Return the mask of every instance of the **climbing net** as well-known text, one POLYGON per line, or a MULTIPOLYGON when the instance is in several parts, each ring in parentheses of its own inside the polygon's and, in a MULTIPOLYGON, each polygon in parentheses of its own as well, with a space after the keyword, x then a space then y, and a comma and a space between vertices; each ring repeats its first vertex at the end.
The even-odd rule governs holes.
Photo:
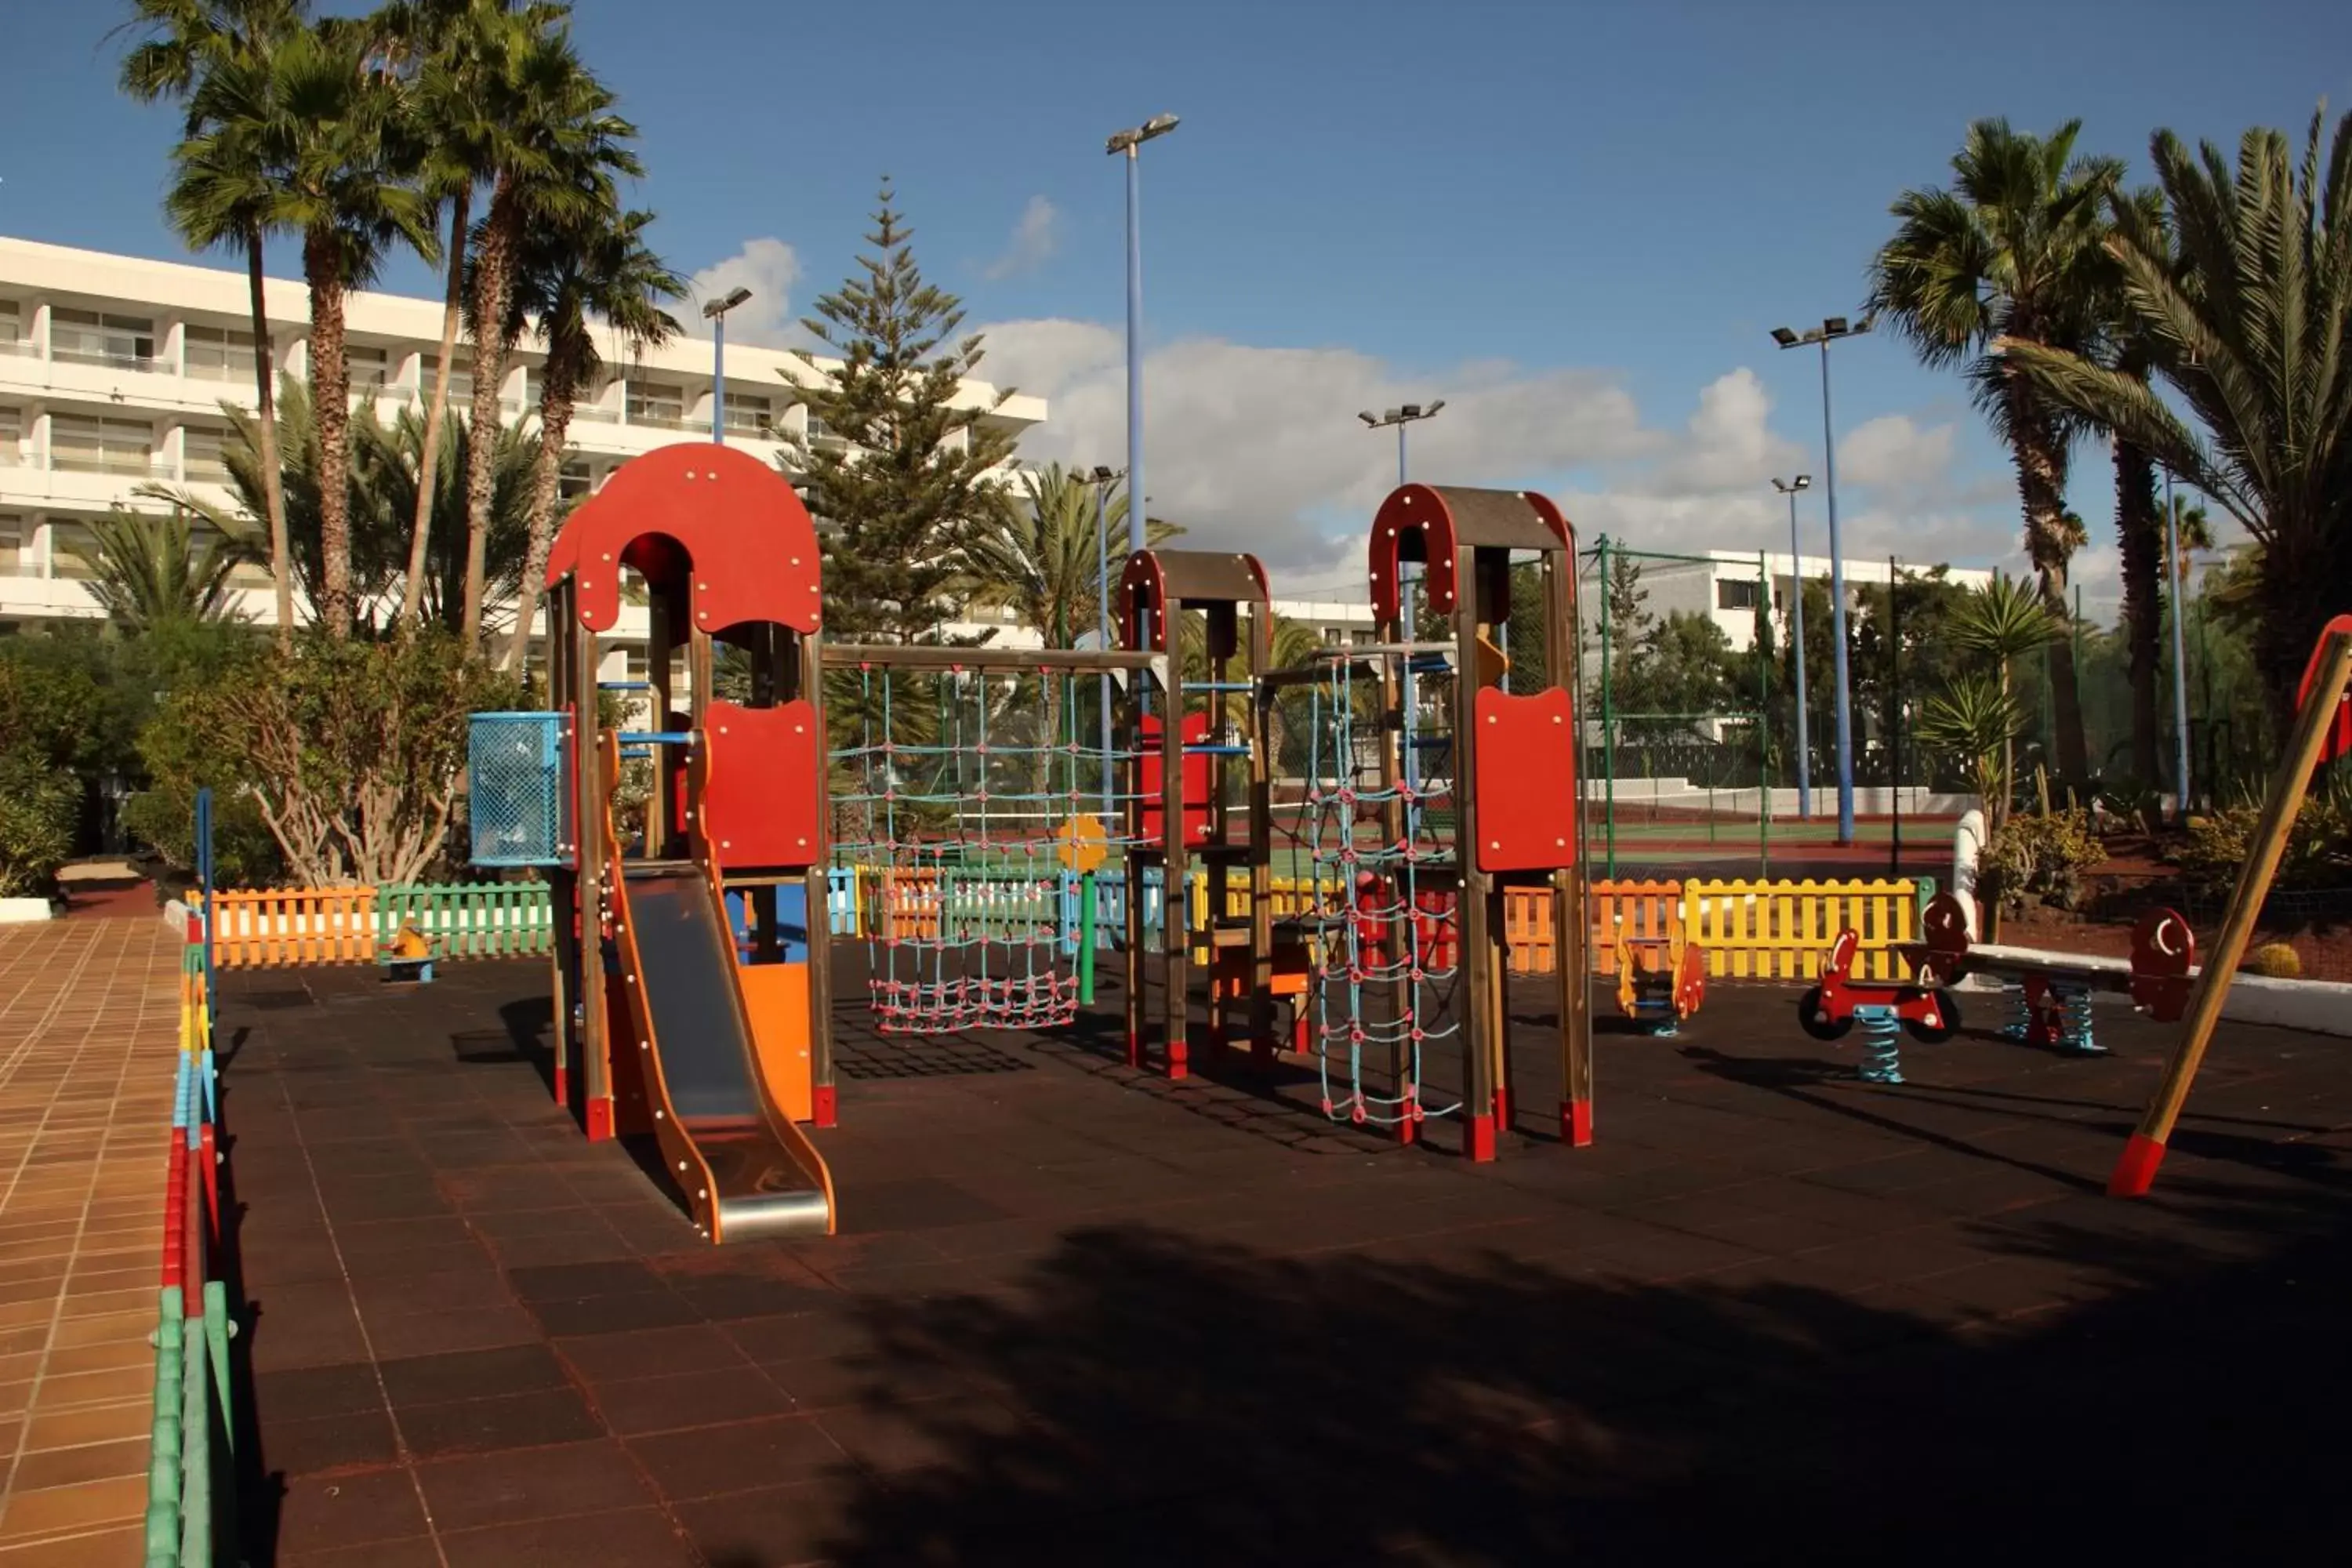
POLYGON ((1118 852, 1130 753, 1080 740, 1099 711, 1096 679, 1045 667, 1032 652, 1026 668, 979 667, 919 672, 871 663, 840 673, 829 696, 837 738, 847 729, 856 742, 832 751, 835 881, 848 880, 853 929, 863 939, 874 1019, 883 1033, 932 1036, 975 1028, 1035 1029, 1070 1024, 1078 1004, 1078 948, 1101 926, 1093 900, 1108 897, 1110 879, 1081 876, 1068 864, 1074 840, 1118 852))
POLYGON ((1380 721, 1386 682, 1360 658, 1340 652, 1332 657, 1330 677, 1314 684, 1302 829, 1317 889, 1311 920, 1313 1038, 1326 1116, 1387 1127, 1459 1110, 1459 1102, 1432 1104, 1424 1095, 1428 1050, 1462 1040, 1450 731, 1451 666, 1434 655, 1381 655, 1391 664, 1405 716, 1401 731, 1388 731, 1380 721), (1367 1073, 1367 1054, 1386 1064, 1367 1073))

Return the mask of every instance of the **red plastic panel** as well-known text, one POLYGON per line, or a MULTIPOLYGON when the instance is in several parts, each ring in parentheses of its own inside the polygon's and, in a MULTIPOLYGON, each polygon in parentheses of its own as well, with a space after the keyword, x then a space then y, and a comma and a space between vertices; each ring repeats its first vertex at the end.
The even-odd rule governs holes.
MULTIPOLYGON (((2342 696, 2331 728, 2322 746, 2320 760, 2323 764, 2352 752, 2352 687, 2342 696)), ((2338 616, 2330 620, 2316 643, 2298 690, 2298 706, 2308 700, 2331 638, 2340 636, 2352 637, 2352 616, 2338 616)))
MULTIPOLYGON (((1160 748, 1161 723, 1157 715, 1146 715, 1141 721, 1140 840, 1148 846, 1163 845, 1163 770, 1160 748)), ((1181 766, 1184 830, 1183 844, 1189 847, 1210 842, 1211 758, 1202 754, 1184 757, 1181 766)), ((1209 734, 1209 714, 1196 711, 1183 719, 1182 738, 1185 744, 1206 743, 1209 734)))
POLYGON ((1576 865, 1578 850, 1574 813, 1577 765, 1573 705, 1566 689, 1555 687, 1533 695, 1515 696, 1496 688, 1482 688, 1475 695, 1473 718, 1475 724, 1477 864, 1487 872, 1562 868, 1576 865))
POLYGON ((1154 551, 1131 552, 1118 585, 1117 610, 1121 647, 1139 650, 1145 647, 1139 627, 1138 605, 1149 607, 1155 618, 1154 636, 1150 646, 1152 650, 1166 651, 1168 613, 1165 577, 1154 551))
POLYGON ((1455 582, 1454 532, 1450 512, 1435 490, 1425 485, 1407 484, 1391 492, 1377 511, 1371 531, 1369 564, 1370 596, 1378 619, 1392 622, 1401 616, 1400 565, 1410 554, 1404 550, 1405 541, 1416 535, 1421 538, 1425 604, 1432 611, 1449 615, 1454 607, 1455 582))
POLYGON ((820 556, 813 521, 792 486, 770 465, 740 449, 698 442, 658 447, 621 465, 600 491, 574 510, 551 548, 545 581, 552 586, 569 573, 576 575, 578 620, 593 631, 608 631, 619 618, 619 566, 625 562, 654 580, 687 574, 694 629, 712 634, 746 623, 773 622, 807 634, 821 622, 820 556))
POLYGON ((815 863, 821 840, 818 829, 824 781, 823 736, 813 705, 804 700, 765 709, 748 709, 720 700, 708 705, 702 739, 710 751, 703 797, 704 832, 721 867, 771 868, 805 867, 815 863))

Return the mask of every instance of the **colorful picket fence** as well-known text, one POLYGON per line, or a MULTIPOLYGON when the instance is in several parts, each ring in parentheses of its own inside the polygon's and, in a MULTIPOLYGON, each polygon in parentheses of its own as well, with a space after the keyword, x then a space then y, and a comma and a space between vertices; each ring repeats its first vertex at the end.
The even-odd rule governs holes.
MULTIPOLYGON (((1597 881, 1592 884, 1588 953, 1594 973, 1614 975, 1618 939, 1663 939, 1672 910, 1706 952, 1711 977, 1796 980, 1816 975, 1822 952, 1850 925, 1861 936, 1859 975, 1875 979, 1900 977, 1895 946, 1916 939, 1920 910, 1935 889, 1929 879, 1769 881, 1696 879, 1679 881, 1597 881)), ((214 895, 216 962, 226 969, 372 962, 405 922, 413 924, 444 958, 536 955, 550 951, 553 919, 546 883, 519 882, 226 891, 214 895)), ((835 936, 893 931, 911 940, 936 940, 941 916, 1000 940, 1058 940, 1073 951, 1082 926, 1079 878, 843 866, 827 872, 827 926, 835 936)), ((1551 894, 1543 888, 1523 888, 1505 892, 1504 926, 1513 973, 1549 974, 1556 963, 1551 894)), ((1111 946, 1124 933, 1124 879, 1106 877, 1096 883, 1097 943, 1111 946)), ((1304 880, 1276 879, 1270 885, 1277 920, 1311 914, 1318 892, 1304 880)), ((1158 932, 1161 898, 1155 867, 1146 874, 1144 928, 1158 932)), ((1187 890, 1195 926, 1206 921, 1206 878, 1194 877, 1187 890)), ((1227 889, 1227 916, 1246 917, 1249 889, 1241 881, 1227 889)))
POLYGON ((236 1561, 234 1423, 229 1345, 236 1332, 224 1280, 215 1277, 214 1252, 219 1238, 217 1108, 207 975, 201 936, 193 931, 184 953, 174 1111, 168 1142, 163 1263, 155 1344, 154 1405, 142 1560, 151 1568, 210 1568, 216 1560, 236 1561))
POLYGON ((199 911, 213 916, 215 963, 226 969, 373 962, 406 922, 414 925, 431 943, 436 957, 511 956, 546 953, 551 945, 552 921, 549 888, 541 882, 220 890, 213 894, 209 911, 201 895, 194 900, 199 911))

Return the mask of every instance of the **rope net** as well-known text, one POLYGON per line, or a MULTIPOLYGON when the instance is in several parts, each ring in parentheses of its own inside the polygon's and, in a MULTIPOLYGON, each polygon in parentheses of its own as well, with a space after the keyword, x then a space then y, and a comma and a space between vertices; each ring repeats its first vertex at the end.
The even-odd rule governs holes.
POLYGON ((1383 655, 1368 660, 1340 653, 1328 679, 1314 684, 1303 829, 1317 890, 1310 923, 1312 1037, 1326 1116, 1385 1127, 1454 1113, 1460 1103, 1432 1103, 1426 1093, 1429 1052, 1460 1043, 1458 906, 1450 727, 1454 672, 1443 657, 1383 655), (1384 729, 1380 713, 1391 700, 1402 704, 1406 721, 1397 731, 1384 729))
MULTIPOLYGON (((978 1028, 1039 1029, 1070 1024, 1077 1007, 1076 959, 1088 887, 1067 862, 1075 838, 1118 853, 1124 842, 1115 831, 1131 795, 1121 793, 1131 752, 1078 742, 1100 713, 1097 679, 1034 667, 1024 672, 975 666, 938 674, 864 664, 828 696, 835 710, 854 709, 857 743, 832 752, 835 865, 850 869, 875 1022, 882 1033, 931 1036, 978 1028)), ((1096 879, 1095 897, 1107 897, 1110 879, 1096 879)))

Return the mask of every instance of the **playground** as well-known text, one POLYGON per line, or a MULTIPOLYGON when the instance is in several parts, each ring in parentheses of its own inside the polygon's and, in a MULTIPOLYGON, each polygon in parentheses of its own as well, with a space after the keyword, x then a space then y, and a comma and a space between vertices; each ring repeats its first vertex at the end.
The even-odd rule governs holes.
POLYGON ((1496 1561, 1752 1549, 1756 1520, 1917 1560, 1971 1555, 1985 1531, 2075 1531, 2093 1494, 2107 1546, 2287 1544, 2339 1521, 2315 1430, 2338 1374, 2352 1101, 2335 1038, 2240 1021, 2215 1031, 2314 764, 2352 748, 2352 618, 2315 649, 2294 737, 2210 952, 2177 910, 2149 910, 2117 959, 1981 942, 1970 904, 1927 880, 1594 877, 1570 690, 1574 531, 1540 495, 1405 485, 1381 504, 1367 542, 1378 637, 1275 668, 1265 574, 1251 556, 1138 551, 1121 575, 1118 647, 1067 653, 823 642, 811 520, 774 473, 721 448, 666 447, 575 511, 549 563, 553 709, 475 716, 474 859, 526 878, 445 887, 219 892, 205 863, 184 929, 149 1541, 209 1540, 226 1518, 260 1562, 320 1563, 1496 1561), (1124 695, 1093 781, 1074 742, 1021 722, 1023 683, 1117 676, 1124 695), (613 681, 599 645, 632 570, 654 609, 649 679, 613 681), (1275 736, 1305 736, 1307 762, 1276 861, 1275 736), (612 723, 616 688, 657 719, 612 723))
MULTIPOLYGON (((2344 1375, 2352 1093, 2337 1041, 2235 1027, 2206 1072, 2153 1198, 2120 1204, 2100 1191, 2124 1134, 2151 1091, 2173 1031, 2103 1005, 2104 1058, 2075 1058, 1975 1031, 1908 1052, 1904 1087, 1856 1082, 1852 1050, 1809 1041, 1790 1017, 1794 987, 1721 985, 1674 1040, 1629 1034, 1601 1008, 1602 1126, 1591 1149, 1565 1151, 1550 1117, 1525 1115, 1489 1167, 1329 1124, 1305 1072, 1167 1079, 1127 1067, 1117 980, 1067 1028, 905 1042, 871 1032, 861 995, 838 1006, 842 1121, 822 1142, 844 1201, 840 1235, 710 1247, 623 1142, 589 1143, 551 1093, 546 963, 483 959, 397 993, 362 965, 232 973, 221 1009, 232 1286, 251 1302, 253 1540, 283 1564, 1043 1562, 1535 1562, 1566 1552, 1751 1552, 1759 1520, 1787 1541, 1862 1542, 1904 1562, 1974 1559, 1987 1538, 2083 1541, 2216 1559, 2335 1535, 2347 1521, 2326 1439, 2344 1375)), ((1531 1010, 1514 1028, 1527 1103, 1549 1103, 1553 1019, 1531 1010)))

